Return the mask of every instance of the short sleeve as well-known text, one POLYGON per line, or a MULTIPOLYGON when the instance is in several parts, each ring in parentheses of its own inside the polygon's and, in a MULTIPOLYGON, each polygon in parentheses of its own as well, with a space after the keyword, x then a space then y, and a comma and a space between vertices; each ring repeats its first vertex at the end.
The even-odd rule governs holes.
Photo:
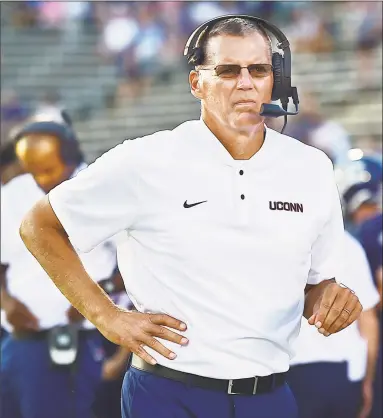
POLYGON ((64 182, 52 190, 49 194, 49 200, 52 208, 76 249, 81 252, 89 252, 98 245, 124 230, 129 228, 133 223, 138 213, 138 175, 135 168, 139 166, 135 143, 140 140, 132 141, 127 140, 104 154, 88 167, 79 172, 76 177, 64 182))
POLYGON ((323 195, 319 195, 319 199, 327 199, 329 208, 327 217, 312 246, 311 251, 311 264, 307 283, 315 285, 325 280, 335 278, 338 282, 343 277, 344 267, 344 226, 341 205, 338 190, 336 185, 331 162, 328 159, 328 169, 331 172, 323 173, 324 177, 328 179, 323 195))

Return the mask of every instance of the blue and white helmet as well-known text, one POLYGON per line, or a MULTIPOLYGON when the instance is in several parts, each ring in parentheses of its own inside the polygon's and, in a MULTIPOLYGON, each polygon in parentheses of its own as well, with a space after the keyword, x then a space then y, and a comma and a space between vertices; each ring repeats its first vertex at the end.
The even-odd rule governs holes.
POLYGON ((382 189, 382 161, 381 156, 373 154, 367 154, 359 149, 351 149, 348 153, 348 159, 341 164, 335 165, 335 176, 339 192, 342 198, 343 208, 347 214, 353 214, 362 204, 371 203, 381 205, 382 189))

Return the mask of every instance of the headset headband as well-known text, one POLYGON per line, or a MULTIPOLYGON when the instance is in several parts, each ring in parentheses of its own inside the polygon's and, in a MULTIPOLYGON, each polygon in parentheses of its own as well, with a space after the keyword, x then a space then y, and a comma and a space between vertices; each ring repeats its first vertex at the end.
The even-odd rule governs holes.
MULTIPOLYGON (((238 18, 250 20, 257 22, 265 29, 273 34, 278 41, 277 48, 284 52, 284 58, 287 64, 291 64, 291 54, 289 41, 281 30, 276 26, 266 20, 256 17, 248 15, 225 15, 210 20, 202 24, 192 33, 187 42, 184 49, 184 56, 189 58, 195 48, 200 46, 197 42, 201 40, 201 35, 203 35, 218 22, 223 20, 227 20, 231 18, 238 18)), ((285 77, 291 77, 291 65, 286 65, 285 72, 285 77)))
POLYGON ((17 142, 21 138, 29 134, 51 134, 57 136, 60 140, 69 142, 73 142, 77 141, 76 135, 72 129, 67 125, 60 123, 52 121, 44 121, 42 122, 33 122, 27 125, 17 133, 14 139, 17 142))
POLYGON ((53 121, 45 121, 41 122, 33 122, 27 125, 16 134, 13 141, 16 143, 23 137, 30 134, 48 134, 56 136, 60 143, 60 152, 62 160, 67 164, 78 164, 84 160, 76 135, 73 129, 68 125, 53 121))
MULTIPOLYGON (((216 23, 220 21, 225 20, 232 18, 238 18, 250 20, 260 23, 263 26, 276 37, 279 42, 276 46, 284 51, 289 48, 289 41, 281 30, 277 27, 271 23, 263 19, 254 16, 246 15, 225 15, 210 20, 202 24, 192 33, 187 42, 184 51, 184 56, 188 56, 190 46, 192 42, 195 38, 198 39, 201 32, 212 27, 216 23)), ((195 48, 195 43, 191 46, 195 48)))

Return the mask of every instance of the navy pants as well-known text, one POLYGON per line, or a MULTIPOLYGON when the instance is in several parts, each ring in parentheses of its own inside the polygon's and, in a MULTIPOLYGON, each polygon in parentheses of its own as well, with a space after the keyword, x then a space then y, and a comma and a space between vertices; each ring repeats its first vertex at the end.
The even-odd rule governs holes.
POLYGON ((76 372, 72 372, 67 368, 51 368, 47 342, 45 339, 37 340, 16 339, 10 334, 3 339, 1 350, 0 401, 0 418, 93 418, 92 409, 96 390, 101 378, 101 366, 103 357, 100 336, 97 332, 80 337, 76 372))
POLYGON ((223 392, 193 387, 183 383, 161 377, 130 367, 125 376, 122 391, 122 418, 211 418, 215 417, 224 418, 297 418, 297 407, 293 396, 287 384, 283 385, 271 393, 250 396, 236 395, 230 395, 223 392))
POLYGON ((356 418, 361 404, 361 387, 360 383, 354 383, 349 381, 347 377, 347 363, 316 363, 304 364, 291 367, 288 373, 288 382, 295 397, 298 406, 299 418, 356 418))

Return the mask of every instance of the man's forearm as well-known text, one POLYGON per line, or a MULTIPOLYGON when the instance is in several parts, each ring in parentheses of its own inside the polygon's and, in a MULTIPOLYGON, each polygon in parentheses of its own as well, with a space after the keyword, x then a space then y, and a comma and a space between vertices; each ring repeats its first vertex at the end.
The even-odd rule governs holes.
POLYGON ((305 300, 303 316, 308 320, 314 313, 314 309, 315 305, 323 294, 325 289, 330 283, 334 283, 336 279, 329 279, 331 280, 326 280, 316 285, 307 285, 305 289, 305 300))
POLYGON ((361 313, 358 323, 360 332, 362 336, 367 342, 367 346, 368 350, 367 355, 367 368, 365 378, 367 380, 373 381, 375 375, 376 365, 378 355, 379 343, 379 323, 376 311, 375 309, 370 309, 361 313))
POLYGON ((28 249, 41 265, 61 292, 82 315, 96 325, 100 315, 112 310, 115 306, 107 295, 88 275, 61 225, 53 213, 47 198, 45 198, 36 205, 25 217, 20 228, 20 236, 28 249))

